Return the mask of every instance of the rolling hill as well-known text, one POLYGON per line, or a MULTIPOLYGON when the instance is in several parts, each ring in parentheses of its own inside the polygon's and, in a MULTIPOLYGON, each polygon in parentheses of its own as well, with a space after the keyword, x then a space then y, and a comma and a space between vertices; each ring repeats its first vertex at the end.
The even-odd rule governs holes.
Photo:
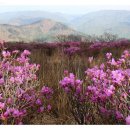
POLYGON ((76 35, 77 33, 76 31, 63 24, 59 22, 57 22, 53 20, 48 19, 45 19, 38 21, 31 24, 18 26, 14 25, 2 24, 0 26, 0 39, 5 39, 7 41, 33 41, 37 39, 43 39, 47 42, 53 41, 55 40, 57 36, 62 35, 68 35, 72 34, 76 35))
POLYGON ((72 27, 79 31, 90 35, 94 34, 96 35, 100 35, 104 33, 104 32, 113 33, 111 34, 116 34, 120 37, 130 38, 130 11, 118 10, 101 10, 103 11, 92 12, 75 19, 71 21, 71 23, 72 27))
POLYGON ((84 15, 79 16, 73 15, 68 15, 60 13, 56 13, 41 11, 29 11, 15 12, 11 12, 1 13, 0 16, 0 39, 4 39, 8 41, 31 41, 39 39, 41 39, 48 42, 49 41, 55 41, 57 36, 60 35, 71 35, 69 34, 78 35, 101 35, 105 32, 113 34, 117 34, 120 38, 129 38, 130 40, 130 11, 120 10, 100 10, 102 11, 91 12, 84 15))
POLYGON ((66 23, 68 23, 74 18, 76 17, 72 15, 68 15, 60 13, 57 12, 57 13, 42 11, 19 11, 17 12, 10 12, 0 13, 0 24, 4 24, 15 25, 19 26, 28 24, 32 24, 34 22, 44 19, 51 19, 55 21, 66 23))

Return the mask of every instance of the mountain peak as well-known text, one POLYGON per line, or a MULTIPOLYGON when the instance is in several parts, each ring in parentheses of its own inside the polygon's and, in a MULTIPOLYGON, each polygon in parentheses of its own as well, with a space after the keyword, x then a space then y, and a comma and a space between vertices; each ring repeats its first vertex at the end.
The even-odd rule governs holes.
POLYGON ((27 41, 34 41, 36 39, 46 39, 47 42, 50 38, 50 40, 54 41, 54 38, 55 40, 57 36, 61 35, 65 35, 76 34, 77 32, 66 25, 62 23, 54 21, 55 20, 47 19, 44 19, 37 21, 31 24, 24 25, 20 26, 9 25, 5 26, 6 25, 0 25, 1 30, 0 31, 2 35, 0 35, 0 39, 5 39, 7 41, 20 41, 18 40, 27 41))

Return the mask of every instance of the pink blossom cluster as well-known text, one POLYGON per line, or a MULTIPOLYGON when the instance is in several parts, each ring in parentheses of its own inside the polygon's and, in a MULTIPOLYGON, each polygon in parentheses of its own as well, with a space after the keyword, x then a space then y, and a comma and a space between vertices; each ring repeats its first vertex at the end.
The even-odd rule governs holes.
MULTIPOLYGON (((83 100, 84 98, 84 104, 79 104, 82 105, 88 105, 87 108, 91 111, 93 108, 93 104, 94 106, 94 110, 97 111, 99 117, 101 117, 102 121, 103 122, 108 121, 116 124, 120 123, 124 124, 122 123, 130 124, 130 52, 126 50, 125 50, 121 56, 121 57, 117 59, 113 58, 111 53, 107 53, 106 56, 106 62, 103 63, 98 66, 95 66, 91 68, 89 68, 85 71, 86 77, 85 81, 83 82, 80 80, 76 79, 76 77, 71 73, 62 80, 60 82, 61 87, 65 90, 70 98, 68 99, 72 100, 72 104, 70 105, 77 104, 81 101, 81 96, 83 100), (81 95, 78 98, 74 95, 81 95), (76 98, 75 102, 71 99, 74 99, 76 98), (85 103, 87 102, 88 104, 85 103)), ((83 115, 86 120, 90 121, 87 115, 89 113, 83 114, 83 115)), ((92 110, 91 115, 92 117, 93 115, 93 120, 95 117, 93 112, 92 110)), ((78 106, 74 105, 76 110, 78 106)), ((81 108, 87 109, 85 107, 85 106, 81 108)), ((88 123, 87 121, 83 123, 88 123)), ((76 117, 77 115, 73 116, 76 117)), ((90 61, 93 62, 93 60, 90 61)))
POLYGON ((85 90, 83 86, 83 81, 78 79, 77 78, 73 73, 68 73, 67 69, 64 73, 65 75, 65 77, 60 81, 60 85, 64 90, 67 94, 69 99, 69 101, 71 104, 72 109, 71 111, 75 119, 78 123, 79 124, 85 124, 86 120, 86 114, 88 109, 87 108, 87 102, 85 101, 88 101, 84 98, 86 98, 85 95, 85 90))
POLYGON ((119 40, 111 42, 95 42, 90 45, 89 49, 92 50, 98 50, 99 49, 100 50, 104 48, 110 48, 121 47, 125 46, 123 47, 127 46, 126 47, 130 44, 130 41, 125 39, 120 39, 122 40, 119 40))
POLYGON ((70 56, 74 54, 79 52, 80 50, 80 48, 78 47, 70 47, 65 49, 64 48, 64 53, 70 56))
POLYGON ((72 73, 68 74, 67 74, 65 78, 64 76, 64 79, 60 81, 60 84, 63 89, 64 87, 64 89, 67 93, 74 92, 74 95, 79 95, 81 93, 82 89, 82 81, 78 79, 76 79, 75 75, 72 73))
POLYGON ((80 46, 81 43, 79 42, 67 42, 62 45, 66 48, 64 48, 64 53, 70 56, 76 53, 80 52, 81 49, 80 46))
MULTIPOLYGON (((29 55, 31 54, 29 50, 25 50, 21 53, 17 50, 12 51, 2 50, 0 58, 0 123, 5 124, 20 124, 24 123, 24 120, 29 114, 32 109, 37 111, 38 112, 43 112, 46 110, 50 110, 51 108, 50 103, 49 105, 49 100, 53 92, 51 88, 43 86, 41 90, 37 89, 39 88, 39 82, 38 78, 36 74, 38 72, 40 65, 30 63, 29 55)), ((0 42, 2 45, 3 47, 3 43, 0 42)))
POLYGON ((87 88, 86 95, 89 99, 91 102, 97 103, 98 107, 100 112, 106 116, 112 116, 116 122, 124 121, 126 117, 128 123, 127 115, 128 117, 130 113, 129 108, 130 108, 129 99, 130 87, 129 89, 130 77, 130 55, 129 51, 124 51, 121 57, 122 58, 117 59, 117 60, 113 58, 111 53, 107 53, 106 56, 107 61, 106 63, 102 63, 99 67, 97 66, 94 67, 90 69, 87 69, 85 73, 86 73, 87 78, 86 79, 87 83, 89 80, 89 84, 87 88))

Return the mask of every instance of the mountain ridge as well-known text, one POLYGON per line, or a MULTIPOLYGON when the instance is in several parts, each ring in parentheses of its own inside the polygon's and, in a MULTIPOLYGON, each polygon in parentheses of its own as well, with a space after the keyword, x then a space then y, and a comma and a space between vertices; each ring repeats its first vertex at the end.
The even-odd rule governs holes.
POLYGON ((73 27, 79 31, 83 32, 87 34, 93 35, 95 33, 96 35, 100 35, 104 33, 105 32, 117 34, 121 37, 123 37, 130 38, 130 11, 120 10, 107 10, 103 11, 100 11, 92 12, 82 16, 76 21, 72 26, 73 27))
POLYGON ((73 16, 67 15, 60 13, 55 13, 43 11, 26 11, 0 14, 0 23, 5 20, 4 19, 3 17, 9 19, 5 22, 3 22, 4 24, 0 24, 0 38, 4 38, 7 40, 23 40, 28 41, 38 39, 38 38, 45 39, 48 41, 55 39, 54 37, 58 36, 59 35, 72 35, 70 34, 76 35, 80 34, 81 35, 97 35, 97 36, 101 35, 105 32, 118 35, 119 37, 124 38, 130 38, 130 11, 122 10, 99 10, 101 11, 90 12, 86 14, 79 16, 73 16))
MULTIPOLYGON (((67 35, 76 34, 78 33, 74 30, 63 24, 59 22, 54 21, 49 19, 45 19, 43 20, 39 20, 41 21, 31 24, 22 26, 10 25, 4 24, 0 25, 0 38, 2 39, 6 39, 6 41, 34 41, 35 39, 46 38, 48 37, 48 39, 54 39, 58 36, 61 35, 67 35)), ((46 40, 48 41, 50 40, 46 40)))

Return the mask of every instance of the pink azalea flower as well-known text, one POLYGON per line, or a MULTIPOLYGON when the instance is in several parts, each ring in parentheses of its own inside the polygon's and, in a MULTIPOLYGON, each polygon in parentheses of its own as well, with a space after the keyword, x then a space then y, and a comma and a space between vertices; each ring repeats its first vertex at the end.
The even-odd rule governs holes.
POLYGON ((110 59, 112 57, 112 53, 107 53, 106 55, 107 59, 110 59))
POLYGON ((44 107, 42 105, 38 110, 39 114, 40 113, 44 111, 44 107))
POLYGON ((19 110, 18 109, 14 109, 13 111, 13 115, 14 117, 18 117, 20 114, 19 110))
POLYGON ((114 58, 112 58, 111 65, 112 65, 116 66, 117 64, 117 63, 114 58))
POLYGON ((11 53, 17 53, 15 54, 19 53, 19 50, 15 50, 11 53))
POLYGON ((1 92, 0 96, 0 100, 3 99, 2 94, 1 92))
POLYGON ((93 60, 93 57, 89 57, 88 60, 90 64, 93 60))
POLYGON ((40 99, 37 99, 36 102, 37 105, 42 105, 42 103, 40 99))
POLYGON ((47 107, 47 110, 50 111, 52 107, 51 107, 50 103, 47 107))
POLYGON ((126 125, 130 125, 130 115, 128 115, 125 120, 126 120, 126 125))
POLYGON ((11 55, 12 54, 8 51, 2 51, 2 52, 3 57, 7 58, 5 57, 10 57, 11 55))
POLYGON ((30 55, 32 53, 30 51, 26 50, 24 50, 23 54, 26 55, 30 55))
POLYGON ((3 85, 4 83, 4 79, 2 77, 0 80, 0 85, 3 85))
POLYGON ((5 105, 5 103, 0 102, 0 109, 4 109, 5 105))
POLYGON ((15 82, 15 78, 13 77, 11 77, 10 80, 11 83, 14 83, 15 82))

